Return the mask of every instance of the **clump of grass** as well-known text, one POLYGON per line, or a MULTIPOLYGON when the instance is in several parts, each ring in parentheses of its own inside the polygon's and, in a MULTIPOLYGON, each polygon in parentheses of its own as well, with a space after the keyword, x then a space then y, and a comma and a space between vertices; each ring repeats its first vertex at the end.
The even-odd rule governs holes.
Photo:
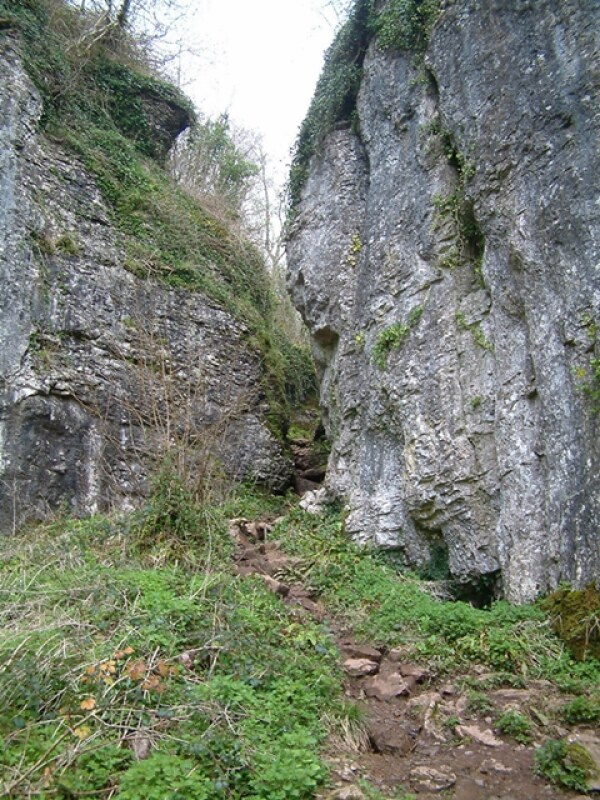
POLYGON ((571 724, 596 724, 600 723, 600 694, 588 696, 580 696, 575 698, 560 709, 560 714, 565 721, 571 724))
POLYGON ((533 738, 531 722, 528 718, 521 713, 515 710, 507 710, 497 719, 496 726, 499 731, 510 736, 518 742, 522 744, 530 744, 533 738))

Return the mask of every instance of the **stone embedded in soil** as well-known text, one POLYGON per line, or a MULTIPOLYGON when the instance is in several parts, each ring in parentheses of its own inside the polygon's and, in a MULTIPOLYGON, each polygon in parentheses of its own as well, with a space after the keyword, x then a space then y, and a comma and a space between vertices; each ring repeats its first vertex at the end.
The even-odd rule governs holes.
POLYGON ((441 767, 440 769, 424 766, 419 766, 410 771, 409 778, 411 783, 417 791, 428 791, 439 792, 449 788, 456 783, 456 775, 446 767, 441 767))
POLYGON ((407 655, 409 655, 409 650, 406 648, 395 648, 390 650, 387 654, 388 660, 394 663, 400 662, 407 658, 407 655))
POLYGON ((513 769, 496 760, 496 759, 491 758, 484 760, 480 766, 479 770, 482 774, 493 773, 493 772, 500 773, 509 773, 513 772, 513 769))
POLYGON ((387 754, 400 756, 404 756, 411 752, 414 744, 413 740, 407 731, 398 728, 393 724, 387 724, 382 719, 371 723, 368 727, 368 736, 374 751, 381 754, 387 754))
POLYGON ((268 575, 264 574, 259 574, 259 577, 263 580, 265 584, 267 589, 276 594, 282 597, 286 597, 289 593, 290 589, 289 585, 283 583, 268 575))
POLYGON ((148 735, 148 734, 143 731, 137 731, 132 740, 131 741, 131 747, 134 753, 135 759, 139 761, 149 758, 153 747, 152 741, 148 735))
POLYGON ((426 669, 417 665, 406 663, 402 663, 398 665, 398 672, 404 677, 413 677, 417 683, 423 682, 429 675, 429 671, 426 669))
POLYGON ((458 781, 454 790, 454 795, 453 800, 488 800, 489 798, 488 790, 478 782, 471 779, 463 779, 458 781))
POLYGON ((361 789, 358 786, 353 785, 341 787, 333 792, 330 796, 332 800, 365 800, 365 797, 361 789))
POLYGON ((379 669, 378 663, 369 659, 363 658, 351 658, 344 661, 343 667, 346 673, 353 677, 368 676, 375 675, 379 669))
POLYGON ((381 701, 387 701, 400 696, 408 697, 412 692, 417 684, 413 677, 403 678, 399 673, 387 676, 377 675, 366 682, 364 687, 365 695, 370 698, 374 698, 381 701))
POLYGON ((377 663, 381 662, 382 656, 381 652, 375 648, 365 644, 357 644, 350 640, 342 640, 339 644, 340 648, 347 657, 361 659, 368 659, 377 663))
POLYGON ((491 730, 482 730, 474 725, 469 726, 463 725, 457 725, 455 729, 456 733, 462 738, 469 738, 474 741, 489 747, 501 747, 503 742, 495 737, 491 730))

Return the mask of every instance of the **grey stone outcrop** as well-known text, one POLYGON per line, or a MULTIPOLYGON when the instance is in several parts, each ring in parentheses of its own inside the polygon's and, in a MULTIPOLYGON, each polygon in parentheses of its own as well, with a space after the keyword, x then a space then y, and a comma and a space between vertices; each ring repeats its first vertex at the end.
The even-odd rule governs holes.
POLYGON ((10 533, 26 521, 62 509, 84 515, 101 509, 134 507, 147 495, 153 473, 168 457, 211 490, 232 479, 256 480, 279 490, 291 480, 292 464, 268 426, 260 354, 250 346, 247 328, 229 313, 200 294, 139 279, 124 269, 125 252, 95 181, 74 156, 38 133, 41 99, 24 70, 16 43, 9 37, 2 38, 0 57, 0 533, 10 533))
POLYGON ((457 0, 447 5, 435 25, 423 65, 416 64, 413 55, 381 50, 373 40, 367 53, 358 101, 359 132, 335 129, 314 158, 288 245, 289 285, 295 303, 309 326, 322 376, 321 400, 333 444, 326 486, 348 504, 347 529, 359 540, 397 549, 409 565, 423 565, 446 550, 452 575, 464 584, 484 580, 513 601, 526 601, 566 580, 580 586, 600 577, 600 419, 593 398, 600 305, 600 5, 592 0, 457 0))

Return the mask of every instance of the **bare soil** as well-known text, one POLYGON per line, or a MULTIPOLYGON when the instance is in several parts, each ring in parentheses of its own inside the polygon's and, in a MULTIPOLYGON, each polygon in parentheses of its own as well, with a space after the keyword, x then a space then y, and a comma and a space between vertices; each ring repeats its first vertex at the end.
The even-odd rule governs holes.
POLYGON ((345 694, 362 708, 363 720, 360 730, 330 737, 326 754, 332 768, 332 783, 320 797, 338 800, 366 800, 364 781, 377 788, 384 797, 402 796, 402 790, 412 793, 422 800, 437 798, 461 800, 572 800, 580 795, 554 786, 534 774, 534 752, 547 738, 567 735, 575 729, 564 729, 554 721, 552 710, 566 701, 548 681, 529 682, 525 688, 502 687, 478 692, 475 701, 465 686, 465 677, 483 687, 492 676, 483 667, 473 666, 468 675, 455 675, 453 681, 430 673, 426 665, 411 662, 401 650, 386 651, 354 639, 353 634, 329 614, 323 603, 300 584, 286 584, 276 578, 294 561, 268 539, 269 523, 231 520, 231 533, 236 542, 236 565, 240 574, 262 575, 268 587, 296 610, 299 617, 308 616, 326 624, 336 641, 345 675, 345 694), (532 721, 532 741, 524 745, 499 732, 493 724, 507 710, 519 711, 532 721))

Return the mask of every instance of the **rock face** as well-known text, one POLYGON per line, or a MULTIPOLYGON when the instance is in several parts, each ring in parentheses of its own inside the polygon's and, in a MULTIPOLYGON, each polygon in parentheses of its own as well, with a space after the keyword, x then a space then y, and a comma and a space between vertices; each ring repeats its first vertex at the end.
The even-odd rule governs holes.
POLYGON ((333 443, 326 483, 349 506, 347 529, 358 539, 398 550, 410 565, 423 565, 447 552, 451 574, 464 583, 484 581, 515 602, 526 601, 566 580, 580 586, 599 577, 600 476, 597 397, 598 383, 598 325, 600 321, 600 40, 600 6, 591 0, 458 1, 447 4, 433 30, 423 65, 417 66, 412 55, 383 50, 372 40, 366 55, 357 106, 359 130, 334 129, 312 162, 288 246, 289 284, 293 298, 310 329, 322 376, 321 398, 333 443))
MULTIPOLYGON (((42 102, 24 70, 15 43, 9 36, 0 42, 0 465, 0 532, 9 534, 29 518, 39 518, 60 508, 83 514, 101 509, 133 506, 148 492, 151 475, 167 456, 197 479, 213 485, 223 480, 249 478, 280 489, 291 480, 291 464, 266 424, 267 409, 261 389, 262 371, 260 355, 250 345, 246 326, 203 295, 139 279, 125 270, 123 246, 97 186, 76 158, 37 133, 42 102)), ((161 117, 165 137, 170 123, 161 117)))

